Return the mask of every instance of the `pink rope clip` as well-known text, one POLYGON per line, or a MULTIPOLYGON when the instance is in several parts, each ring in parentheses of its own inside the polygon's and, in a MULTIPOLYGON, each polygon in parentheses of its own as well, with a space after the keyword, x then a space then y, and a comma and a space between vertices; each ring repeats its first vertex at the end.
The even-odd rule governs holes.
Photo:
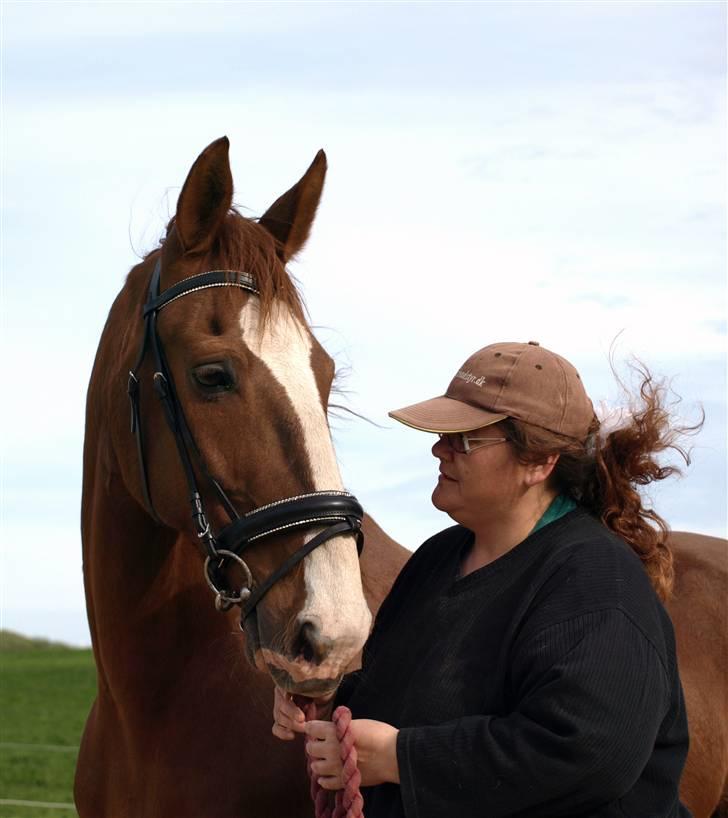
MULTIPOLYGON (((347 707, 340 706, 334 711, 332 719, 335 726, 337 738, 340 744, 341 757, 343 765, 343 776, 344 788, 334 793, 320 787, 315 774, 311 769, 310 757, 307 756, 307 768, 311 783, 310 791, 315 808, 315 818, 364 818, 363 809, 363 799, 360 792, 361 775, 357 765, 357 754, 350 728, 352 717, 351 711, 347 707)), ((306 714, 308 719, 315 711, 314 706, 310 705, 306 714)))

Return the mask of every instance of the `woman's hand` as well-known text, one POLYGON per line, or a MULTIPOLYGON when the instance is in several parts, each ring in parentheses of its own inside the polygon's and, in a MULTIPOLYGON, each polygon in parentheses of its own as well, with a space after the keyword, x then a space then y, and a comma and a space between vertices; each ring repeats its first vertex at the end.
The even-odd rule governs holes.
MULTIPOLYGON (((383 722, 365 719, 351 720, 350 728, 358 758, 358 767, 362 777, 362 786, 371 786, 388 782, 399 783, 399 774, 396 750, 397 728, 383 722)), ((306 750, 311 759, 311 769, 317 776, 318 783, 323 789, 334 790, 343 788, 341 751, 334 724, 329 721, 310 721, 304 723, 303 729, 310 739, 306 746, 306 750)))
MULTIPOLYGON (((305 714, 296 704, 289 695, 276 686, 274 690, 273 724, 272 731, 273 735, 283 740, 293 740, 296 733, 304 733, 305 714)), ((315 717, 320 718, 330 717, 331 706, 335 693, 333 692, 326 696, 310 700, 315 706, 315 717)))

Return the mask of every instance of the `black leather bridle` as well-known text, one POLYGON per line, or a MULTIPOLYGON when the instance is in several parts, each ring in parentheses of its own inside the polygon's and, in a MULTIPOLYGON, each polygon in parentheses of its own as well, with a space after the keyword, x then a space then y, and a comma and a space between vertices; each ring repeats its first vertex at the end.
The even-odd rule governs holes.
POLYGON ((139 403, 140 383, 138 374, 149 347, 154 357, 153 385, 162 405, 167 422, 175 440, 188 485, 194 526, 206 552, 204 572, 208 584, 215 594, 215 605, 221 611, 236 605, 241 605, 243 621, 249 615, 271 587, 317 547, 336 536, 354 534, 359 554, 363 548, 362 507, 354 496, 344 491, 320 491, 278 500, 240 516, 220 485, 209 472, 191 433, 178 397, 157 329, 157 316, 163 308, 176 299, 206 288, 234 286, 258 296, 255 279, 246 272, 221 270, 205 272, 183 279, 160 294, 161 260, 157 260, 150 282, 147 299, 143 308, 144 332, 140 350, 129 376, 127 389, 131 405, 131 429, 136 438, 144 501, 152 517, 161 524, 152 502, 149 484, 139 403), (240 555, 252 544, 271 535, 320 526, 325 527, 287 559, 263 582, 254 586, 251 571, 240 555), (213 533, 205 512, 195 476, 193 460, 221 502, 230 520, 217 534, 213 533), (242 589, 235 591, 224 588, 224 567, 227 560, 239 564, 245 577, 242 589))

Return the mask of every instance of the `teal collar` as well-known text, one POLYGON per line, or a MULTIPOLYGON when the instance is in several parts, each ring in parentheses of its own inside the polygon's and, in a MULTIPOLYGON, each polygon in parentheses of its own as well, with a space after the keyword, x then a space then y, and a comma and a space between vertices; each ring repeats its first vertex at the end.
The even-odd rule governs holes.
POLYGON ((569 495, 561 494, 555 497, 530 533, 532 534, 563 516, 577 507, 576 503, 569 495))

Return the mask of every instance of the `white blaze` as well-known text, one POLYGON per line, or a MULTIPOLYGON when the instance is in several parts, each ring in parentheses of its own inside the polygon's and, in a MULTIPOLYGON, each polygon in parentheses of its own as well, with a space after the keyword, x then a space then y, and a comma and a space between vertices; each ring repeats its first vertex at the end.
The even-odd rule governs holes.
MULTIPOLYGON (((251 297, 241 311, 240 324, 244 341, 249 350, 262 361, 285 391, 296 413, 312 473, 315 490, 341 490, 343 486, 334 452, 327 420, 311 365, 311 339, 308 332, 287 308, 274 303, 265 326, 261 327, 258 299, 251 297)), ((317 548, 304 559, 306 599, 298 621, 308 620, 318 624, 324 636, 334 641, 335 648, 322 666, 318 668, 317 675, 325 677, 329 668, 333 675, 342 672, 341 662, 347 663, 362 646, 368 633, 371 617, 362 592, 358 559, 352 536, 333 538, 317 548)), ((307 541, 315 535, 315 531, 306 536, 307 541)))

